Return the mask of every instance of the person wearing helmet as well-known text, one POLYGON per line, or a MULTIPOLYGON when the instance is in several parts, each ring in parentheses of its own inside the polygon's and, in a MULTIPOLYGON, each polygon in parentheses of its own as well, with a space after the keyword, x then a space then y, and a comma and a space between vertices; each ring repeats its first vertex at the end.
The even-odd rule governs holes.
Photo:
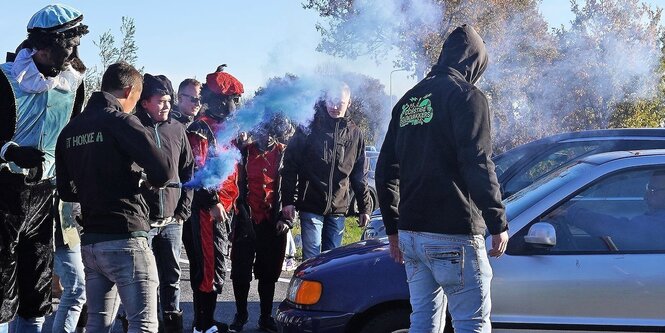
POLYGON ((240 332, 248 321, 247 300, 253 273, 258 282, 261 314, 258 323, 259 329, 275 333, 278 329, 272 316, 272 305, 276 283, 280 275, 286 247, 286 234, 292 226, 292 221, 281 216, 281 202, 279 194, 279 169, 286 146, 277 139, 286 137, 294 130, 287 118, 277 114, 253 131, 252 136, 253 141, 241 150, 242 159, 238 177, 240 193, 237 203, 239 213, 234 221, 233 243, 231 255, 232 265, 231 275, 237 311, 229 331, 240 332))
MULTIPOLYGON (((228 326, 213 319, 218 294, 222 292, 223 285, 226 275, 226 269, 229 264, 229 237, 231 221, 235 212, 235 202, 238 196, 237 173, 233 173, 214 189, 195 189, 192 204, 192 216, 185 222, 183 230, 183 241, 190 263, 190 278, 193 294, 194 318, 194 332, 214 333, 227 330, 228 326)), ((217 142, 216 134, 224 128, 226 119, 236 111, 240 96, 244 91, 242 83, 229 73, 218 71, 207 75, 206 83, 202 89, 202 100, 206 108, 205 113, 197 118, 188 128, 188 136, 198 169, 202 168, 210 157, 208 152, 221 150, 225 143, 217 142)))
POLYGON ((0 160, 0 272, 0 323, 6 323, 18 315, 15 326, 20 332, 40 332, 45 316, 52 311, 50 299, 53 261, 53 234, 54 222, 51 210, 53 206, 55 190, 55 168, 54 157, 57 137, 70 118, 80 113, 84 96, 82 81, 85 67, 77 55, 77 48, 83 35, 88 33, 87 25, 82 24, 83 16, 77 9, 64 5, 55 4, 46 6, 33 15, 27 26, 28 37, 18 48, 16 53, 7 54, 7 63, 0 65, 0 160))

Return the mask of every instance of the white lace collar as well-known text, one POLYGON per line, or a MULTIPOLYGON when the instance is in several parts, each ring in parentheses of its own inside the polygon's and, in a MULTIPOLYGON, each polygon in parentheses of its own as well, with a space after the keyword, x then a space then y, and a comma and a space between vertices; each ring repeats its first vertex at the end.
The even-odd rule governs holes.
POLYGON ((20 50, 12 66, 12 74, 18 82, 21 89, 28 93, 41 93, 51 89, 56 89, 69 92, 75 92, 82 80, 83 76, 69 65, 55 77, 45 77, 37 68, 32 57, 37 52, 28 48, 20 50))

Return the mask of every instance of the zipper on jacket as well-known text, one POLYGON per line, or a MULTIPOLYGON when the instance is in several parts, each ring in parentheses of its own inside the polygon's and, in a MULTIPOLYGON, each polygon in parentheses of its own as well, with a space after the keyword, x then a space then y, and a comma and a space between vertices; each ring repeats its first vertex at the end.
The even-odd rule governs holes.
MULTIPOLYGON (((159 205, 159 216, 157 217, 164 218, 164 189, 158 189, 159 205)), ((157 147, 161 149, 161 140, 158 129, 159 124, 155 124, 154 127, 155 136, 156 142, 157 147)))
POLYGON ((303 192, 302 201, 304 202, 306 198, 306 196, 308 189, 309 185, 309 181, 307 181, 306 180, 305 185, 303 192))
POLYGON ((339 123, 339 119, 335 125, 335 129, 333 133, 333 145, 331 153, 332 154, 331 159, 331 165, 329 177, 328 188, 328 197, 326 207, 324 211, 324 215, 329 214, 329 210, 332 208, 332 184, 335 165, 336 153, 337 142, 339 123))
POLYGON ((159 135, 158 128, 158 124, 156 124, 155 123, 154 128, 156 143, 158 148, 161 148, 161 139, 159 135))

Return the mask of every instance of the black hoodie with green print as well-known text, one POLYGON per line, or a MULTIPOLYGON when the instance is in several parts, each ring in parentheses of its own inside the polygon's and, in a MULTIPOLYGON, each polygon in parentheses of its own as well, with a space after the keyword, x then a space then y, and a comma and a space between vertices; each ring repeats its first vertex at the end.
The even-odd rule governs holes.
POLYGON ((403 230, 449 234, 484 234, 487 227, 491 234, 499 234, 507 229, 504 206, 501 201, 499 186, 491 157, 490 114, 486 97, 474 84, 483 72, 488 61, 484 43, 479 35, 469 26, 465 25, 454 30, 445 42, 437 64, 425 78, 405 94, 394 107, 390 124, 376 167, 376 182, 381 210, 387 233, 391 235, 403 230))

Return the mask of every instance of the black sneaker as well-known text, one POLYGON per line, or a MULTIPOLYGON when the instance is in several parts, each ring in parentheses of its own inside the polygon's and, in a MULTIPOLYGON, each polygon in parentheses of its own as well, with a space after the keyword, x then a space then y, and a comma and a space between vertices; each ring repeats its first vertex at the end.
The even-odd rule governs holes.
POLYGON ((258 322, 258 326, 260 330, 270 332, 276 333, 277 331, 277 327, 276 323, 273 318, 274 317, 268 316, 261 316, 258 322))
POLYGON ((219 333, 229 332, 229 326, 226 324, 222 322, 216 322, 215 324, 217 328, 219 333))
POLYGON ((240 332, 242 331, 244 326, 248 321, 248 314, 242 315, 235 313, 233 322, 230 324, 229 328, 229 332, 240 332))

